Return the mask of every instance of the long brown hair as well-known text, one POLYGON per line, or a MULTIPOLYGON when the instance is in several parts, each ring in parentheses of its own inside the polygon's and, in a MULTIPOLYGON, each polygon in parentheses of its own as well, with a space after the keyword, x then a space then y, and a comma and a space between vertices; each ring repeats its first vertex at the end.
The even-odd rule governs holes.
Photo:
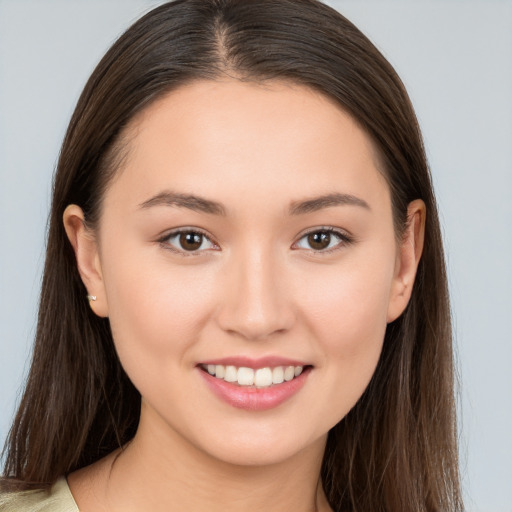
POLYGON ((310 87, 331 98, 354 118, 374 142, 381 169, 391 190, 395 230, 399 238, 405 227, 408 202, 420 198, 427 204, 425 247, 410 302, 403 315, 387 327, 381 359, 366 392, 345 418, 329 432, 322 470, 323 485, 332 508, 337 511, 462 511, 458 471, 450 313, 441 236, 429 171, 418 123, 404 87, 390 64, 358 29, 335 10, 314 0, 178 0, 157 7, 130 27, 110 49, 94 71, 79 100, 64 140, 55 178, 47 250, 33 359, 24 394, 6 445, 4 487, 14 489, 42 488, 55 482, 58 477, 95 461, 133 438, 138 425, 141 398, 118 361, 107 319, 100 319, 91 312, 62 223, 63 210, 71 203, 81 206, 91 227, 99 221, 103 192, 122 161, 125 129, 136 114, 169 91, 194 80, 231 76, 240 80, 285 80, 310 87))

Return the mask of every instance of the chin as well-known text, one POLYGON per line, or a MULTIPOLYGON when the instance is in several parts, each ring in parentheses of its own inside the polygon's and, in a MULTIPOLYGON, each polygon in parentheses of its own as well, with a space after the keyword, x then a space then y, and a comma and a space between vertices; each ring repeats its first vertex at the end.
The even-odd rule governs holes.
POLYGON ((245 467, 258 467, 276 465, 312 452, 318 452, 318 456, 322 458, 328 433, 312 438, 305 435, 289 436, 289 430, 280 431, 279 435, 267 436, 264 431, 259 435, 255 434, 233 438, 227 436, 221 440, 209 440, 204 445, 204 451, 211 457, 227 464, 245 467))

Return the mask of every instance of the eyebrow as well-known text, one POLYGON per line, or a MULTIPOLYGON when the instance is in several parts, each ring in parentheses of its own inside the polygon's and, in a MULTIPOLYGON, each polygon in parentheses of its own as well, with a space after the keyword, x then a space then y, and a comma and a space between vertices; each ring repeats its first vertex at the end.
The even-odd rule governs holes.
MULTIPOLYGON (((157 206, 166 206, 184 208, 204 213, 226 216, 226 211, 224 207, 221 203, 191 194, 185 194, 169 191, 165 191, 145 201, 138 206, 142 209, 146 209, 157 206)), ((289 209, 290 215, 300 215, 314 212, 326 208, 345 205, 361 207, 370 211, 371 209, 367 202, 353 195, 340 193, 332 193, 305 200, 292 202, 289 209)))
POLYGON ((157 206, 167 206, 185 208, 195 211, 211 214, 225 216, 226 214, 224 207, 220 203, 190 194, 184 194, 168 191, 160 193, 139 205, 140 209, 145 209, 157 206))
POLYGON ((301 201, 296 201, 292 202, 289 210, 291 215, 298 215, 310 213, 326 208, 330 207, 347 205, 350 206, 357 206, 371 211, 371 209, 368 203, 362 199, 349 194, 337 193, 332 193, 301 201))

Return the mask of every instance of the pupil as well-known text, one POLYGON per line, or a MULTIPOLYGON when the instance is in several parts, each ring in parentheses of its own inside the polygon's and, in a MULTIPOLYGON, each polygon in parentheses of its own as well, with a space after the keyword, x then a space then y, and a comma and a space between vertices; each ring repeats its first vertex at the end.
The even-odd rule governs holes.
POLYGON ((202 242, 203 235, 197 233, 189 232, 187 233, 182 233, 180 236, 180 245, 186 250, 190 251, 198 249, 201 246, 202 242))
POLYGON ((315 232, 308 235, 308 242, 310 246, 314 249, 319 249, 319 250, 327 248, 329 246, 331 239, 330 233, 326 232, 315 232))

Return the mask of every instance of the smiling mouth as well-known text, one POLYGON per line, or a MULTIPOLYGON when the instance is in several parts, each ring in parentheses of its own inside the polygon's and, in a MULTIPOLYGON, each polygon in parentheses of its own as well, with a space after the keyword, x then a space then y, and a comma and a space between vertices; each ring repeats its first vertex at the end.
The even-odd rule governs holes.
POLYGON ((245 367, 238 367, 230 365, 219 365, 210 364, 206 365, 200 365, 201 369, 216 378, 242 387, 265 388, 291 381, 302 374, 303 370, 309 368, 309 366, 285 366, 265 367, 256 369, 245 367))

